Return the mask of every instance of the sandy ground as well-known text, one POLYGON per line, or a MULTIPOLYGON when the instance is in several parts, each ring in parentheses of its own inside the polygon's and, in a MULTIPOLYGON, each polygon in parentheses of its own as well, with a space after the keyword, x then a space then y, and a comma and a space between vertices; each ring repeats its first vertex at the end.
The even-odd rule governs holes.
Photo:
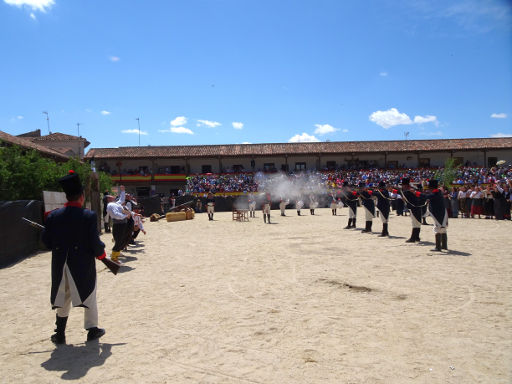
MULTIPOLYGON (((449 222, 448 253, 433 253, 433 226, 422 226, 421 244, 405 244, 410 234, 410 218, 392 215, 389 229, 391 238, 380 238, 381 220, 375 218, 372 235, 342 228, 347 224, 347 208, 333 217, 329 209, 317 209, 314 217, 305 209, 301 218, 290 208, 285 218, 272 210, 272 225, 264 224, 261 212, 249 222, 233 222, 230 213, 215 213, 215 221, 208 221, 205 212, 186 222, 146 222, 147 236, 141 234, 138 246, 129 249, 122 272, 115 277, 97 261, 100 323, 108 331, 99 343, 85 343, 82 308, 73 308, 68 324, 67 345, 56 349, 50 341, 55 315, 49 306, 50 278, 50 252, 41 253, 0 271, 1 344, 0 381, 6 383, 54 383, 63 380, 77 380, 82 383, 512 383, 512 301, 511 222, 484 220, 454 219, 449 222)), ((109 250, 112 245, 110 234, 101 235, 109 250)), ((360 211, 357 225, 361 228, 365 224, 360 211)))

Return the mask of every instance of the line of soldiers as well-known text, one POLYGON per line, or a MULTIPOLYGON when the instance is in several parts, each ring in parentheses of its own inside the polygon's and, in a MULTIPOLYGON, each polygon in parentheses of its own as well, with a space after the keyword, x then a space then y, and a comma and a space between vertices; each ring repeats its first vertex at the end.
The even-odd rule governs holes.
POLYGON ((425 215, 429 214, 434 219, 435 251, 447 250, 447 237, 448 215, 444 204, 443 195, 439 189, 437 180, 430 180, 428 184, 428 192, 423 192, 421 186, 413 187, 407 177, 401 180, 401 190, 388 188, 382 180, 376 188, 361 182, 358 189, 349 185, 348 182, 344 182, 341 194, 341 200, 349 209, 349 217, 346 229, 356 228, 356 215, 359 200, 365 212, 365 227, 361 232, 366 233, 371 233, 372 225, 372 220, 375 216, 376 207, 380 214, 382 222, 382 231, 380 237, 389 236, 388 227, 391 201, 400 197, 405 203, 411 213, 412 231, 411 236, 406 242, 411 243, 420 241, 420 236, 421 225, 425 215))

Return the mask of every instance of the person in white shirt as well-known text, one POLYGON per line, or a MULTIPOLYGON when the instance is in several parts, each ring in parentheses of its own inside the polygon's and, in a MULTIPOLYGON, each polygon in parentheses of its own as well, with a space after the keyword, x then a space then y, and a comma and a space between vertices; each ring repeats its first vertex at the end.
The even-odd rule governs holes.
POLYGON ((114 239, 114 246, 112 249, 111 260, 119 263, 118 259, 124 246, 128 224, 127 223, 128 218, 131 217, 130 211, 122 206, 125 200, 125 190, 124 186, 120 186, 120 193, 118 201, 112 194, 107 196, 108 205, 107 206, 107 213, 113 219, 112 232, 114 239))
POLYGON ((475 215, 478 215, 479 220, 480 219, 483 212, 483 194, 480 188, 479 187, 475 187, 473 191, 472 191, 470 195, 471 201, 471 216, 473 219, 475 215))

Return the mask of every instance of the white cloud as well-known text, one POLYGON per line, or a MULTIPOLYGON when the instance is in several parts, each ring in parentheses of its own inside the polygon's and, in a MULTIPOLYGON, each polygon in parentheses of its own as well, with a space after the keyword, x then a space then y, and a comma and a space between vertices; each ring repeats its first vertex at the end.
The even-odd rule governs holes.
POLYGON ((239 130, 243 129, 244 125, 242 122, 232 122, 232 125, 234 129, 238 129, 239 130))
POLYGON ((388 73, 384 71, 383 71, 379 73, 379 76, 383 77, 387 77, 388 75, 388 73))
POLYGON ((213 121, 205 120, 197 120, 198 122, 197 127, 206 126, 210 128, 214 128, 220 126, 221 124, 221 123, 213 121))
POLYGON ((250 142, 243 142, 240 144, 253 144, 250 142))
POLYGON ((193 131, 187 128, 183 127, 171 127, 170 130, 170 132, 178 134, 186 134, 193 135, 194 133, 193 131))
POLYGON ((106 110, 102 110, 100 113, 105 116, 108 115, 112 114, 111 113, 111 112, 106 110))
POLYGON ((497 119, 505 119, 507 118, 507 114, 503 113, 494 113, 489 117, 497 119))
POLYGON ((495 138, 512 137, 512 134, 502 133, 498 133, 490 135, 490 137, 495 138))
POLYGON ((386 111, 377 111, 372 113, 369 118, 371 121, 384 128, 387 129, 393 126, 400 125, 407 125, 412 124, 410 117, 404 113, 400 113, 396 108, 392 108, 386 111))
POLYGON ((182 126, 186 124, 187 124, 187 118, 183 116, 179 116, 170 122, 170 124, 171 126, 176 127, 182 126))
POLYGON ((347 133, 350 131, 347 129, 343 129, 342 131, 343 133, 347 133))
POLYGON ((110 55, 109 60, 113 62, 117 62, 120 61, 120 58, 116 56, 111 56, 110 55))
POLYGON ((436 127, 438 125, 438 121, 436 116, 431 115, 427 115, 425 116, 415 116, 414 119, 414 123, 417 124, 429 123, 431 122, 435 123, 436 127))
POLYGON ((55 4, 55 0, 4 0, 5 3, 9 5, 20 7, 24 7, 25 6, 30 8, 35 11, 47 12, 45 11, 50 8, 55 4))
POLYGON ((36 20, 36 17, 34 13, 32 11, 29 16, 30 16, 31 19, 36 20))
POLYGON ((314 133, 317 134, 323 135, 325 134, 334 132, 340 130, 328 124, 315 124, 316 129, 315 129, 314 133))
POLYGON ((292 137, 287 141, 291 143, 306 142, 319 142, 320 140, 314 136, 310 135, 307 134, 307 133, 303 133, 301 134, 297 134, 292 137))
POLYGON ((24 116, 20 115, 19 115, 15 117, 19 120, 25 119, 24 118, 24 116))
MULTIPOLYGON (((123 130, 120 132, 127 134, 139 134, 139 130, 137 129, 126 129, 128 130, 123 130)), ((148 132, 140 130, 140 135, 148 135, 148 132)))

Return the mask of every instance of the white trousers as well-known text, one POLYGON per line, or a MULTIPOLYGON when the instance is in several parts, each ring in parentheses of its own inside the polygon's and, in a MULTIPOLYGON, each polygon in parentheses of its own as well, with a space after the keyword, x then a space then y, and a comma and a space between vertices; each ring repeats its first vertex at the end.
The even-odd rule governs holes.
MULTIPOLYGON (((64 282, 59 286, 59 290, 58 295, 63 295, 63 303, 61 307, 57 308, 57 316, 62 317, 68 317, 69 315, 72 303, 72 298, 70 286, 70 281, 68 277, 69 271, 67 264, 64 268, 63 278, 64 282)), ((98 325, 98 314, 96 296, 96 286, 93 291, 89 296, 86 301, 88 306, 84 308, 84 328, 87 329, 99 326, 98 325)))

